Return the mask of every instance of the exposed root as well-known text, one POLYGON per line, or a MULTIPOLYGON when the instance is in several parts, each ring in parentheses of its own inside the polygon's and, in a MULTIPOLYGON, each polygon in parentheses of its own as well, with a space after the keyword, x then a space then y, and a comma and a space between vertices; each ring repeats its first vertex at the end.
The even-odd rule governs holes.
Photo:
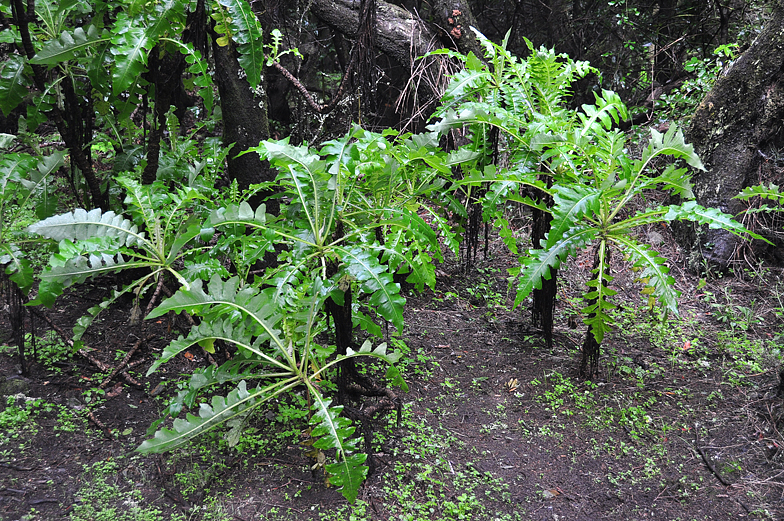
MULTIPOLYGON (((695 438, 694 445, 696 450, 700 455, 704 463, 715 477, 726 487, 730 487, 731 483, 727 482, 716 470, 714 466, 706 455, 699 442, 698 427, 696 424, 693 429, 695 438)), ((752 511, 741 501, 737 498, 733 498, 748 514, 752 511)))
POLYGON ((373 452, 372 442, 373 424, 377 416, 393 410, 397 411, 397 425, 400 426, 401 414, 401 401, 391 389, 376 384, 365 379, 370 385, 366 386, 354 383, 346 386, 344 395, 349 395, 355 402, 359 402, 362 397, 382 397, 374 404, 366 407, 360 406, 360 408, 344 405, 344 413, 350 419, 361 424, 364 441, 364 450, 368 457, 367 462, 369 469, 369 475, 374 474, 376 467, 373 452))
POLYGON ((104 389, 112 379, 114 379, 117 374, 126 367, 130 360, 142 344, 155 338, 155 335, 149 335, 145 338, 139 338, 120 363, 114 368, 109 376, 100 384, 99 388, 104 389))

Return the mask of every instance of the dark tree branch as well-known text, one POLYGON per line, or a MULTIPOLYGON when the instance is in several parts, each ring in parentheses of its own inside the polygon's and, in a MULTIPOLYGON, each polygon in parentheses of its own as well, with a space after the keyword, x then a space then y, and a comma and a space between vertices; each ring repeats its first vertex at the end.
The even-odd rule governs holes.
POLYGON ((350 75, 352 74, 355 62, 353 59, 348 65, 348 67, 342 79, 338 89, 328 104, 322 105, 316 102, 306 87, 292 74, 278 62, 273 62, 272 66, 280 72, 302 95, 309 106, 315 111, 321 114, 326 114, 330 112, 335 108, 345 92, 346 87, 349 82, 350 75))
MULTIPOLYGON (((73 161, 82 173, 89 187, 93 206, 108 210, 108 197, 100 191, 100 186, 93 169, 92 163, 85 151, 86 144, 78 133, 75 122, 82 120, 82 112, 73 89, 73 85, 68 81, 63 81, 62 86, 66 102, 67 122, 60 108, 56 106, 52 108, 51 113, 59 132, 69 150, 73 161)), ((34 20, 35 12, 35 0, 28 0, 26 10, 21 0, 12 0, 12 10, 14 22, 19 31, 25 56, 30 60, 36 55, 29 29, 29 23, 34 20)), ((42 92, 46 92, 46 78, 45 69, 39 65, 30 64, 36 88, 42 92)))

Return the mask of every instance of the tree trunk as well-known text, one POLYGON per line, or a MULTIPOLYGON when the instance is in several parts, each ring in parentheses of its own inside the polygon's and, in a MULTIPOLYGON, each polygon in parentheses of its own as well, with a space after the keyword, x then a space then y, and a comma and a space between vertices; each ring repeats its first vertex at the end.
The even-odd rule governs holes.
MULTIPOLYGON (((100 188, 100 183, 93 168, 90 152, 93 113, 85 114, 82 106, 86 104, 91 109, 91 103, 83 99, 90 96, 89 79, 88 88, 84 89, 86 93, 81 102, 70 79, 66 77, 61 83, 64 97, 64 111, 57 106, 52 107, 50 113, 71 155, 71 160, 81 172, 88 186, 92 201, 92 206, 108 210, 108 189, 103 193, 100 188), (90 135, 85 134, 86 126, 90 135)), ((24 4, 21 0, 14 0, 12 4, 13 22, 19 31, 25 55, 29 61, 36 55, 28 25, 35 19, 34 1, 24 4)), ((30 64, 36 88, 43 92, 47 92, 45 70, 41 65, 30 64)))
POLYGON ((28 309, 24 304, 26 300, 25 296, 17 285, 8 279, 6 273, 0 273, 0 299, 5 300, 5 304, 8 312, 12 336, 11 340, 17 345, 19 365, 22 376, 29 377, 29 368, 25 353, 25 315, 28 309), (1 298, 5 295, 5 299, 1 298))
MULTIPOLYGON (((259 145, 260 141, 268 139, 270 135, 267 114, 267 100, 263 93, 263 80, 259 87, 261 96, 253 91, 238 60, 236 51, 232 45, 223 46, 217 45, 213 36, 213 52, 216 69, 215 76, 219 91, 223 122, 223 140, 226 146, 234 145, 228 157, 228 167, 229 177, 237 180, 240 189, 247 189, 251 184, 274 181, 277 173, 266 161, 262 162, 258 154, 250 153, 237 157, 242 152, 259 145)), ((266 202, 268 213, 277 214, 280 207, 275 199, 266 202)), ((259 194, 250 201, 254 207, 265 197, 272 194, 268 192, 259 194)))
POLYGON ((175 114, 183 127, 186 108, 193 104, 183 86, 182 77, 186 63, 183 55, 179 52, 170 53, 160 56, 162 49, 160 44, 155 46, 149 55, 147 78, 154 87, 154 96, 155 104, 151 130, 148 138, 147 149, 147 164, 142 175, 142 184, 151 184, 156 180, 159 167, 161 140, 164 134, 166 123, 166 115, 170 109, 171 105, 176 105, 175 114))
MULTIPOLYGON (((554 308, 557 292, 558 269, 550 267, 550 279, 543 279, 541 289, 534 289, 532 293, 532 323, 541 327, 548 349, 552 349, 553 341, 554 308)), ((542 248, 541 243, 546 237, 551 228, 552 214, 533 208, 532 213, 532 229, 531 236, 532 248, 537 249, 542 248)), ((550 208, 553 204, 552 197, 546 195, 537 188, 536 193, 537 200, 543 202, 550 208)), ((545 179, 549 188, 552 184, 552 178, 545 179)))
MULTIPOLYGON (((758 172, 770 147, 779 148, 781 120, 784 115, 784 88, 781 84, 784 66, 784 0, 776 0, 773 17, 748 50, 736 60, 729 70, 718 79, 712 89, 697 108, 687 132, 687 140, 693 143, 707 169, 694 176, 694 190, 698 204, 720 209, 735 216, 744 209, 742 203, 733 199, 744 187, 759 183, 758 172)), ((702 228, 697 230, 685 227, 678 231, 683 247, 691 247, 690 267, 695 270, 703 268, 703 258, 713 267, 725 269, 732 260, 740 239, 726 231, 702 228)))
POLYGON ((442 40, 446 39, 445 44, 449 47, 455 48, 465 55, 471 52, 480 59, 484 60, 484 52, 471 27, 479 27, 467 0, 435 0, 433 4, 433 11, 436 26, 449 32, 442 36, 442 40))
POLYGON ((548 39, 551 46, 559 50, 566 50, 571 51, 573 47, 571 40, 574 35, 571 29, 569 19, 569 10, 571 6, 566 0, 550 0, 549 5, 549 14, 546 23, 548 39))
POLYGON ((677 12, 677 0, 658 0, 658 8, 654 20, 654 26, 658 40, 653 50, 654 56, 653 74, 650 79, 658 85, 663 85, 673 78, 677 73, 679 69, 678 64, 673 60, 674 50, 670 47, 674 40, 680 37, 675 27, 675 35, 673 35, 673 25, 678 21, 677 12))

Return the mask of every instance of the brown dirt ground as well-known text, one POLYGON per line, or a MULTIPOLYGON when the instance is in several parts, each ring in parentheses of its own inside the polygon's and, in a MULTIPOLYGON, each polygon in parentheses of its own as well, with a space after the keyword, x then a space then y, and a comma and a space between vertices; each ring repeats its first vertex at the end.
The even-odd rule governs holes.
MULTIPOLYGON (((35 427, 0 434, 0 520, 50 520, 66 518, 87 501, 83 487, 91 481, 97 461, 114 463, 103 479, 124 493, 137 490, 145 507, 159 509, 154 518, 262 520, 315 519, 332 512, 332 519, 477 519, 567 520, 784 519, 784 471, 781 429, 782 398, 776 395, 778 360, 772 353, 741 355, 719 342, 718 330, 731 328, 705 299, 731 290, 736 306, 754 307, 755 325, 735 335, 752 340, 780 339, 784 329, 777 313, 780 272, 771 269, 761 278, 716 280, 697 290, 698 279, 684 272, 676 248, 665 245, 683 299, 681 317, 657 326, 640 300, 633 274, 617 267, 615 275, 621 307, 618 331, 605 341, 598 379, 590 385, 575 378, 583 329, 577 313, 585 276, 582 258, 562 273, 557 309, 555 346, 550 351, 532 328, 528 311, 511 310, 513 294, 507 291, 506 270, 514 261, 493 241, 488 256, 467 272, 453 262, 440 266, 437 290, 409 297, 402 339, 411 351, 404 366, 410 392, 402 394, 404 414, 400 428, 391 416, 376 425, 377 472, 361 488, 357 507, 350 509, 338 491, 325 486, 298 441, 305 424, 276 422, 280 409, 261 411, 249 423, 243 452, 224 447, 221 431, 201 444, 171 454, 143 457, 133 452, 165 405, 164 396, 176 390, 173 383, 157 398, 150 393, 167 376, 178 376, 206 363, 203 353, 191 352, 148 379, 143 374, 172 335, 165 320, 147 325, 151 339, 133 359, 142 361, 130 372, 142 385, 115 378, 97 406, 85 402, 85 393, 106 377, 81 356, 48 366, 34 362, 29 379, 18 377, 10 347, 0 357, 0 375, 25 383, 24 394, 61 407, 35 415, 35 427), (61 410, 74 412, 74 431, 59 430, 61 410), (766 361, 756 370, 746 363, 756 357, 766 361)), ((129 302, 109 311, 84 339, 97 358, 113 366, 135 342, 140 328, 128 324, 129 302)), ((65 330, 109 288, 85 285, 61 298, 48 314, 65 330)), ((127 499, 116 506, 121 513, 136 504, 127 499)), ((50 328, 38 320, 36 335, 41 336, 50 328)))

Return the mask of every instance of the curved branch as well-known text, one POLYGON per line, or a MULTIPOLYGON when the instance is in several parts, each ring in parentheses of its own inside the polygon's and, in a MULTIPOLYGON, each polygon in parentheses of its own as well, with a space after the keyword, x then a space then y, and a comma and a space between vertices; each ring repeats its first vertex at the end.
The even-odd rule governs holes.
POLYGON ((326 105, 321 105, 317 103, 304 85, 284 67, 277 61, 272 62, 272 66, 280 72, 303 96, 310 107, 317 112, 321 114, 325 114, 331 112, 336 106, 345 91, 348 80, 353 72, 354 67, 356 60, 351 60, 338 88, 331 101, 326 105))

